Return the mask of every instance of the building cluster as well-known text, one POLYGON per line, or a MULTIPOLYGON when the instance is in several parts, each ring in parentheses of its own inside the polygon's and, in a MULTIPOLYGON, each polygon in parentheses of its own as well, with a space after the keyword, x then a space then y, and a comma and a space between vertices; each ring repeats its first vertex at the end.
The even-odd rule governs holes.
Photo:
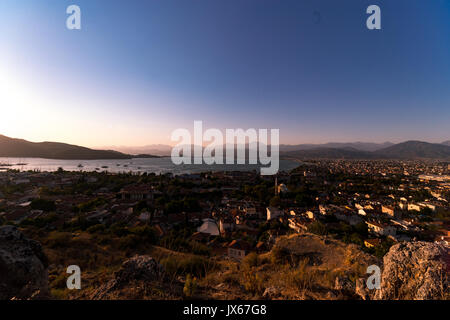
POLYGON ((241 259, 251 252, 263 252, 269 250, 279 236, 289 233, 318 232, 334 237, 334 230, 344 240, 356 233, 361 245, 369 249, 375 249, 385 243, 420 240, 443 242, 447 247, 450 243, 449 213, 450 189, 448 163, 413 161, 376 161, 323 160, 300 163, 298 168, 289 173, 281 172, 275 177, 260 176, 256 171, 211 172, 199 174, 165 175, 117 175, 105 173, 67 172, 26 172, 12 171, 0 172, 0 222, 22 225, 44 220, 46 228, 53 229, 61 228, 82 216, 90 225, 101 224, 108 226, 118 223, 131 227, 146 225, 152 226, 161 239, 171 231, 187 226, 194 227, 189 240, 201 243, 209 247, 212 253, 233 259, 241 259))

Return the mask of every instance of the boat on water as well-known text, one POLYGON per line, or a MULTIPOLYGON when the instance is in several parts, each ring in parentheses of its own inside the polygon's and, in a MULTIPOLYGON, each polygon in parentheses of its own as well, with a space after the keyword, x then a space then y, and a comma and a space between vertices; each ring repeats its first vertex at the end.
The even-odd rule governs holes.
POLYGON ((109 167, 107 166, 102 166, 101 168, 105 169, 109 167))
POLYGON ((78 168, 83 168, 84 167, 81 163, 80 165, 79 163, 78 168))

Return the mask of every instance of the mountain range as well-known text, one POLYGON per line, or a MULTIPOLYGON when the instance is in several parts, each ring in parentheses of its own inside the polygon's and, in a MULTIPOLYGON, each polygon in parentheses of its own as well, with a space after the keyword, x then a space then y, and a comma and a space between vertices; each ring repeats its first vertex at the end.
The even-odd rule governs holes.
MULTIPOLYGON (((333 159, 450 159, 450 141, 446 141, 440 144, 417 141, 407 141, 402 143, 395 144, 388 142, 378 144, 361 142, 345 143, 332 142, 323 144, 280 145, 280 154, 282 158, 310 159, 314 158, 333 159)), ((92 160, 97 159, 128 159, 138 157, 153 157, 170 155, 172 147, 167 145, 151 145, 140 147, 113 147, 107 150, 91 149, 69 144, 54 142, 31 142, 21 139, 10 138, 0 134, 0 157, 34 157, 56 159, 92 160)))
POLYGON ((137 155, 140 154, 150 154, 158 156, 170 156, 172 148, 173 147, 169 145, 159 144, 152 144, 154 145, 138 146, 108 146, 98 147, 95 149, 106 150, 115 150, 127 154, 137 155))
POLYGON ((315 158, 334 159, 450 159, 450 146, 442 144, 437 144, 418 141, 407 141, 402 143, 396 144, 380 149, 373 151, 358 150, 358 149, 349 147, 343 148, 333 148, 321 147, 304 150, 298 150, 285 152, 281 152, 281 155, 288 158, 307 159, 315 158))
POLYGON ((347 149, 349 150, 370 151, 376 151, 393 145, 395 144, 390 142, 378 143, 356 142, 344 143, 331 142, 323 144, 308 144, 290 145, 280 144, 280 152, 288 151, 309 150, 320 148, 347 149))

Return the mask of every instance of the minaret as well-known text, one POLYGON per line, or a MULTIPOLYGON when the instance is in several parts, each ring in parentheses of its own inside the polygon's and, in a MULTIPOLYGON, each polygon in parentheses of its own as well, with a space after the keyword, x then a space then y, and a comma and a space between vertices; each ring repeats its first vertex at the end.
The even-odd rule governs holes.
POLYGON ((279 195, 278 194, 278 188, 277 175, 275 178, 275 196, 279 195))

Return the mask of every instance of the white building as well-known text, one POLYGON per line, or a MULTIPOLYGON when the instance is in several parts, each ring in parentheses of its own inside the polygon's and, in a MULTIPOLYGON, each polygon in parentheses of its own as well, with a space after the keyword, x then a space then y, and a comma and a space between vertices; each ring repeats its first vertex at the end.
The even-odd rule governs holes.
POLYGON ((411 211, 413 210, 418 211, 420 212, 422 208, 422 207, 416 204, 412 203, 408 203, 407 209, 409 210, 407 211, 411 211))
POLYGON ((360 215, 366 216, 368 214, 363 210, 365 209, 359 209, 358 212, 359 216, 360 215))
POLYGON ((382 212, 390 216, 394 217, 395 215, 395 210, 394 208, 390 206, 382 205, 381 208, 382 212))
POLYGON ((377 233, 377 234, 386 236, 390 235, 394 235, 396 234, 396 230, 395 227, 383 224, 380 224, 376 222, 366 222, 369 231, 372 232, 377 233))
POLYGON ((433 212, 436 211, 436 206, 429 203, 423 202, 419 203, 418 205, 424 208, 428 208, 432 210, 433 212))
POLYGON ((268 207, 266 208, 267 216, 267 221, 280 217, 284 216, 284 215, 283 211, 277 208, 273 207, 268 207))
POLYGON ((214 236, 218 236, 220 233, 219 234, 219 229, 215 220, 214 219, 206 218, 207 219, 203 219, 203 224, 199 227, 197 229, 198 232, 209 234, 214 236))

